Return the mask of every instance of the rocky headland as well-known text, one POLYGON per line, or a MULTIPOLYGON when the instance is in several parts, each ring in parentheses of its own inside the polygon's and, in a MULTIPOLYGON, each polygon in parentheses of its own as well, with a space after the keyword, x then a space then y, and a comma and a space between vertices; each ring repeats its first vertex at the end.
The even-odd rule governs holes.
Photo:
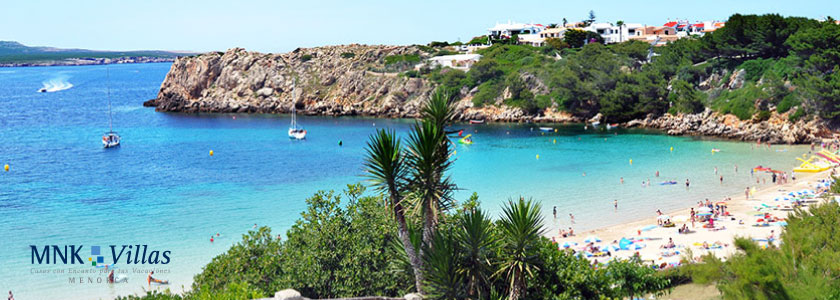
MULTIPOLYGON (((372 116, 394 118, 416 118, 421 104, 433 91, 437 85, 424 77, 410 77, 386 68, 386 56, 419 55, 421 60, 431 56, 416 46, 377 46, 352 44, 348 45, 297 49, 289 53, 269 54, 247 51, 241 48, 176 58, 162 84, 157 97, 143 103, 163 112, 258 113, 289 113, 294 106, 299 114, 338 116, 372 116)), ((779 143, 808 143, 832 135, 825 123, 819 120, 789 122, 786 114, 773 113, 769 118, 743 121, 732 115, 721 115, 707 109, 704 113, 653 116, 621 124, 628 127, 642 127, 660 129, 672 135, 695 135, 716 136, 733 139, 779 143)), ((584 118, 550 108, 533 114, 503 104, 504 91, 495 105, 473 106, 472 97, 478 90, 461 89, 456 118, 462 121, 478 119, 494 122, 533 122, 576 123, 588 121, 584 118)), ((544 85, 527 74, 522 74, 522 79, 535 94, 539 94, 544 85)))

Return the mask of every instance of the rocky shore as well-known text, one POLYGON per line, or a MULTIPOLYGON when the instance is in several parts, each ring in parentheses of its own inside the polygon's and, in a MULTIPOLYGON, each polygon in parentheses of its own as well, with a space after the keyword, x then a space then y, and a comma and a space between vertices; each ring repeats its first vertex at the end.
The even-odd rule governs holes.
MULTIPOLYGON (((246 51, 239 47, 226 51, 176 58, 165 78, 157 97, 143 103, 161 112, 260 113, 290 113, 293 106, 299 114, 337 116, 370 116, 394 118, 416 118, 421 103, 432 93, 436 84, 424 78, 409 77, 393 70, 387 71, 386 58, 417 54, 421 60, 431 56, 416 46, 376 46, 352 44, 352 45, 300 48, 288 53, 268 54, 246 51)), ((649 116, 645 119, 628 122, 622 126, 661 129, 672 135, 707 135, 742 140, 782 143, 809 143, 832 134, 820 120, 789 122, 786 114, 780 115, 774 112, 769 119, 742 121, 732 115, 721 115, 708 110, 700 114, 649 116)), ((500 101, 491 106, 473 107, 472 97, 478 90, 460 90, 462 98, 457 104, 456 118, 461 121, 480 120, 491 122, 527 122, 580 123, 588 120, 550 108, 535 114, 530 114, 518 108, 506 106, 500 101)), ((534 89, 539 89, 539 84, 534 84, 534 89)))
POLYGON ((796 144, 818 142, 825 138, 831 138, 832 134, 825 122, 815 118, 809 121, 800 120, 794 123, 787 120, 787 114, 778 114, 774 112, 768 120, 758 120, 754 119, 742 121, 733 115, 722 115, 707 108, 703 113, 654 116, 650 116, 642 120, 635 120, 625 123, 625 127, 638 127, 660 129, 671 135, 689 135, 712 136, 747 141, 757 141, 775 143, 796 144))

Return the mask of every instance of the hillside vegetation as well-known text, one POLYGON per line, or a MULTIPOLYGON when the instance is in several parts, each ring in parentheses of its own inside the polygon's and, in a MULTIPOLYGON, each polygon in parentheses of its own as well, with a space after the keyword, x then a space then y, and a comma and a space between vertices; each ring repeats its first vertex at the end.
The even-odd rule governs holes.
POLYGON ((667 113, 697 113, 708 107, 722 113, 732 113, 742 120, 769 117, 771 111, 787 113, 791 120, 814 116, 835 120, 840 116, 840 26, 830 19, 824 22, 798 17, 782 17, 778 15, 736 15, 730 17, 725 27, 699 38, 685 38, 654 49, 655 55, 648 61, 649 44, 638 40, 610 45, 591 43, 580 48, 570 48, 574 41, 549 40, 549 45, 539 48, 523 45, 498 44, 479 52, 484 57, 467 72, 449 69, 421 69, 418 75, 409 71, 408 76, 424 76, 446 87, 462 91, 462 96, 471 96, 474 105, 505 104, 518 107, 530 113, 541 113, 546 109, 568 112, 578 116, 591 117, 600 112, 611 123, 667 113))

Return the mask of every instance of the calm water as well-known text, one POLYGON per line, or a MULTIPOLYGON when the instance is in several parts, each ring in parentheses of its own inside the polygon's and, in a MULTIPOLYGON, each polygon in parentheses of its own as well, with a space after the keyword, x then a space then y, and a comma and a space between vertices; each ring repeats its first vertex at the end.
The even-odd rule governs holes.
MULTIPOLYGON (((158 276, 172 281, 170 288, 179 292, 212 257, 224 251, 254 224, 269 225, 278 233, 285 232, 305 207, 304 199, 319 189, 342 189, 346 184, 363 181, 361 166, 365 140, 377 128, 390 127, 404 134, 413 121, 360 118, 299 117, 310 133, 306 141, 291 141, 287 139, 288 115, 202 115, 169 114, 142 107, 142 102, 155 97, 170 64, 109 65, 110 81, 106 80, 105 66, 0 68, 0 164, 9 164, 12 171, 0 174, 0 261, 0 291, 14 290, 17 299, 97 299, 143 291, 146 275, 128 273, 128 284, 69 283, 68 274, 39 274, 32 270, 56 268, 30 264, 30 245, 100 245, 147 244, 151 250, 170 250, 171 263, 160 267, 171 271, 158 276), (115 128, 124 138, 119 149, 102 150, 100 139, 107 126, 106 83, 111 82, 115 128), (215 243, 208 242, 211 234, 222 233, 215 243), (44 86, 57 92, 37 93, 44 86)), ((541 133, 530 125, 458 125, 474 135, 475 145, 457 145, 457 160, 452 175, 460 187, 459 200, 477 191, 484 207, 496 216, 503 201, 519 195, 541 200, 550 230, 569 225, 568 213, 574 213, 579 231, 649 216, 657 209, 670 210, 686 207, 706 197, 715 199, 740 192, 753 181, 748 169, 761 164, 788 171, 805 148, 782 146, 754 151, 752 144, 668 136, 649 131, 584 131, 581 126, 556 126, 558 133, 541 133), (665 180, 677 180, 679 185, 663 186, 655 184, 665 180), (725 179, 722 185, 713 170, 716 166, 725 179), (614 199, 619 199, 619 213, 612 212, 614 199), (551 210, 556 205, 560 219, 552 219, 551 210), (641 182, 650 179, 655 185, 643 189, 641 182), (687 177, 693 183, 688 191, 683 184, 687 177), (719 148, 723 151, 712 155, 711 148, 719 148)), ((132 267, 118 264, 119 270, 130 272, 132 267)), ((69 269, 94 270, 89 265, 69 269)))

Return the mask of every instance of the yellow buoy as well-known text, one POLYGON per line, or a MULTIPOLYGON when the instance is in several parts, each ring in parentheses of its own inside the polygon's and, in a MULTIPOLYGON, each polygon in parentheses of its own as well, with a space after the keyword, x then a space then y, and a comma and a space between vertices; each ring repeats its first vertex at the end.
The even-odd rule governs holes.
POLYGON ((631 158, 629 161, 630 166, 631 164, 632 166, 633 161, 631 158))
POLYGON ((453 155, 457 155, 457 150, 454 150, 453 153, 453 155))
POLYGON ((536 159, 539 159, 539 154, 537 154, 536 157, 536 159))
POLYGON ((213 156, 214 155, 214 151, 212 150, 210 150, 209 153, 210 156, 213 156))
POLYGON ((7 173, 10 169, 10 166, 7 164, 4 165, 4 169, 7 173))
POLYGON ((554 129, 555 134, 557 131, 558 133, 558 129, 554 129))
POLYGON ((672 147, 670 147, 670 151, 673 152, 674 148, 672 147))
POLYGON ((553 142, 553 144, 556 144, 556 139, 554 139, 553 142))

